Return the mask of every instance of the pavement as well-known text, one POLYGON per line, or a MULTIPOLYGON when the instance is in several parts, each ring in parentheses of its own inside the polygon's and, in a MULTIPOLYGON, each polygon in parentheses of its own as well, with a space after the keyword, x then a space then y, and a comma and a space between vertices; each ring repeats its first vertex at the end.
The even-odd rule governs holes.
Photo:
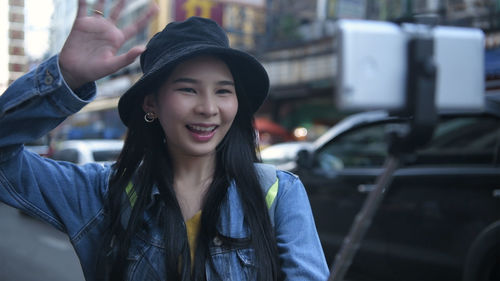
POLYGON ((66 235, 47 224, 34 219, 27 215, 0 202, 0 281, 84 281, 83 273, 76 255, 66 235))

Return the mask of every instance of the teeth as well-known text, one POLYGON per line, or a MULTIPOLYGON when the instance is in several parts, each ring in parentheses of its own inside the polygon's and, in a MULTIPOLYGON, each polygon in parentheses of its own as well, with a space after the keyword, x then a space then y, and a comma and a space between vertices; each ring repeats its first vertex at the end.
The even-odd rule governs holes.
POLYGON ((190 125, 189 128, 190 128, 197 131, 205 132, 209 132, 214 130, 216 126, 205 127, 193 125, 190 125))

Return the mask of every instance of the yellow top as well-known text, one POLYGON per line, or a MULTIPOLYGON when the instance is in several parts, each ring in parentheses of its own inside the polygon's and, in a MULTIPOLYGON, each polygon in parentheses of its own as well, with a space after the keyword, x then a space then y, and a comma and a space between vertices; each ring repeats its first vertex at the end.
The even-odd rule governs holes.
POLYGON ((194 259, 197 243, 197 239, 199 232, 201 224, 201 211, 200 209, 193 217, 186 221, 186 226, 188 241, 190 249, 191 261, 191 269, 193 269, 194 263, 194 259))

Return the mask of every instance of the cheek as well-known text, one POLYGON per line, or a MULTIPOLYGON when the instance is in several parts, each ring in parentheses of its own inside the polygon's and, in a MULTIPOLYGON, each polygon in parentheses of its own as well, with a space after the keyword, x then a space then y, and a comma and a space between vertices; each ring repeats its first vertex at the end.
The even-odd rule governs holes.
POLYGON ((169 130, 173 130, 176 124, 178 124, 177 120, 181 119, 183 115, 182 106, 179 106, 179 102, 169 95, 165 95, 160 101, 157 108, 158 112, 158 118, 161 125, 166 135, 169 135, 169 130))
POLYGON ((228 121, 232 122, 234 119, 237 113, 238 109, 238 102, 236 97, 233 99, 227 100, 224 104, 224 118, 228 121))
POLYGON ((171 95, 167 94, 163 96, 163 97, 160 101, 158 110, 162 119, 166 120, 173 119, 177 119, 178 116, 182 116, 183 112, 184 112, 186 107, 183 103, 183 100, 176 97, 178 96, 174 95, 171 95))

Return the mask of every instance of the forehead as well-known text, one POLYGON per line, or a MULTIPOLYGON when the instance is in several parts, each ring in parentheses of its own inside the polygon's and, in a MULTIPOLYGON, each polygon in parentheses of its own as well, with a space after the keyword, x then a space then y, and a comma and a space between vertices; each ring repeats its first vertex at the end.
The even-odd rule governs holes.
POLYGON ((169 76, 168 80, 171 81, 176 79, 180 77, 192 78, 209 79, 213 79, 215 80, 220 79, 233 81, 233 77, 229 68, 225 62, 221 59, 214 56, 207 55, 203 55, 188 59, 178 64, 173 70, 169 76))

